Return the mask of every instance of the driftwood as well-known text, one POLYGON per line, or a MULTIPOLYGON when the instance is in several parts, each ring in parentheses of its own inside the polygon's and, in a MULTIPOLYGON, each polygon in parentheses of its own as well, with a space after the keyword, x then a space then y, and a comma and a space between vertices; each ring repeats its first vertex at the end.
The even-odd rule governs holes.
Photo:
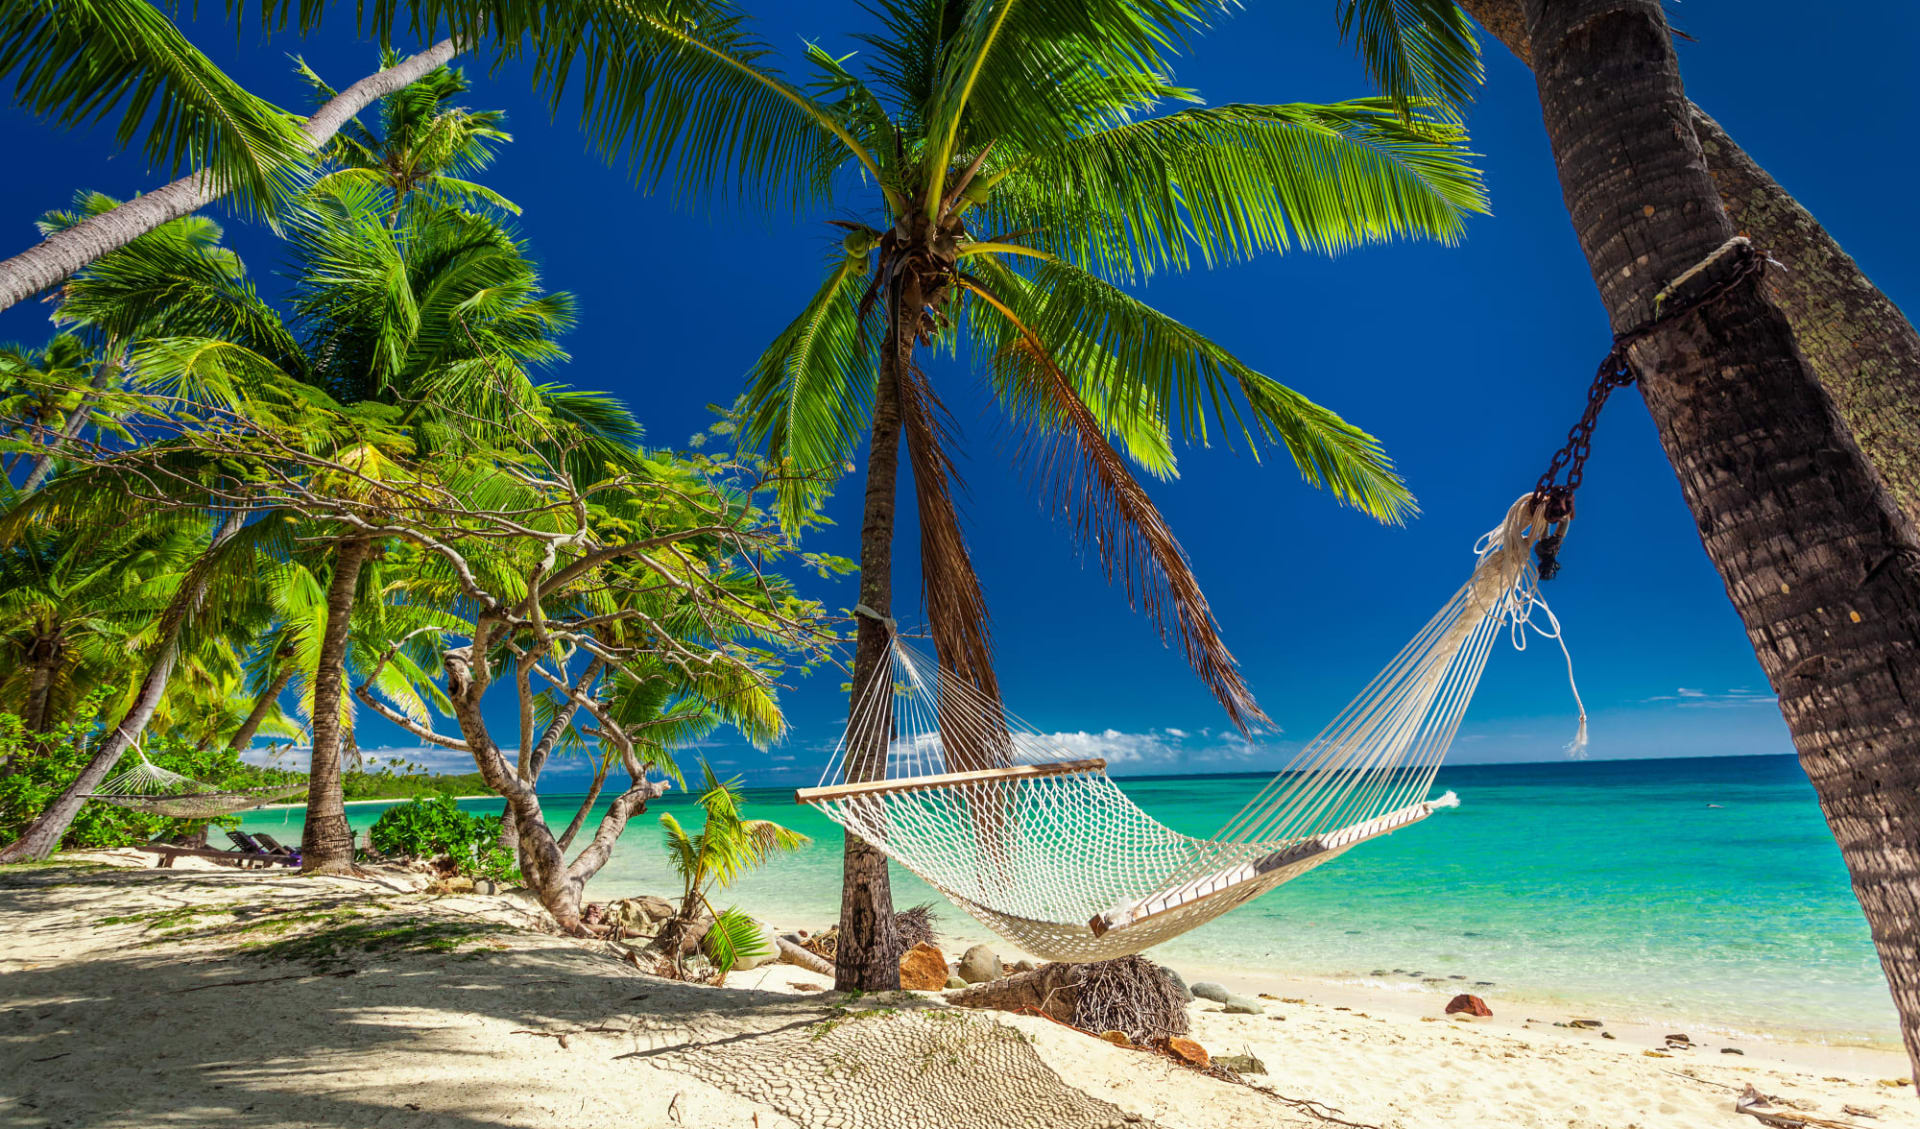
POLYGON ((1749 1083, 1735 1102, 1735 1112, 1753 1117, 1770 1129, 1861 1129, 1853 1123, 1821 1118, 1797 1112, 1788 1112, 1774 1105, 1772 1100, 1749 1083))
POLYGON ((1037 1013, 1073 1027, 1095 1033, 1116 1030, 1124 1032, 1133 1044, 1145 1046, 1188 1032, 1190 1022, 1183 998, 1166 973, 1145 958, 1131 956, 1089 964, 1048 963, 1033 971, 1018 973, 949 994, 946 999, 957 1006, 1037 1013))
POLYGON ((797 965, 819 974, 831 977, 835 974, 834 965, 823 957, 803 947, 790 937, 785 935, 777 937, 776 942, 781 958, 784 962, 797 965))

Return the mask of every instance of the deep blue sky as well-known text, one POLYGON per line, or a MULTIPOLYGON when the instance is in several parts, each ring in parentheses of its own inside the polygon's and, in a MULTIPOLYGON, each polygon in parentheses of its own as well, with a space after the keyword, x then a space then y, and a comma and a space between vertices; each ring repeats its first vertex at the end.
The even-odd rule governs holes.
MULTIPOLYGON (((1205 448, 1182 452, 1182 477, 1152 491, 1192 559, 1234 650, 1283 735, 1250 752, 1218 737, 1224 717, 1186 668, 1083 560, 1002 457, 1003 432, 969 371, 934 369, 964 435, 969 532, 993 611, 1003 683, 1013 707, 1037 725, 1106 751, 1120 771, 1202 771, 1273 765, 1339 709, 1463 579, 1472 543, 1535 478, 1579 411, 1607 326, 1561 203, 1530 74, 1489 38, 1489 82, 1469 120, 1495 205, 1460 246, 1384 245, 1330 260, 1301 254, 1152 281, 1145 297, 1381 437, 1418 494, 1423 516, 1406 528, 1382 528, 1299 483, 1287 459, 1205 448)), ((552 287, 576 293, 583 313, 561 379, 625 396, 657 444, 675 444, 707 423, 706 404, 731 399, 752 359, 809 295, 833 232, 816 217, 762 216, 724 205, 687 213, 589 152, 567 106, 554 122, 520 67, 479 77, 470 105, 507 110, 516 138, 486 181, 526 209, 521 223, 552 287)), ((1595 758, 1791 752, 1791 745, 1742 630, 1702 549, 1638 396, 1626 393, 1607 412, 1552 602, 1565 625, 1591 720, 1595 758)), ((1920 307, 1920 230, 1888 218, 1920 167, 1904 137, 1920 12, 1893 2, 1827 7, 1756 0, 1676 7, 1688 92, 1815 213, 1896 303, 1920 307)), ((1175 75, 1215 103, 1332 100, 1369 92, 1350 51, 1337 42, 1330 4, 1254 3, 1203 41, 1175 75)), ((8 107, 0 112, 0 143, 16 157, 0 190, 0 253, 27 246, 34 216, 87 187, 123 196, 159 183, 136 152, 116 152, 108 130, 64 133, 8 107)), ((1556 759, 1574 726, 1560 653, 1538 642, 1526 654, 1497 650, 1453 756, 1457 762, 1556 759)), ((371 70, 376 50, 353 37, 347 9, 312 38, 239 36, 209 16, 188 32, 253 90, 292 107, 308 104, 286 56, 297 51, 337 86, 371 70)), ((784 694, 794 734, 767 759, 723 732, 706 753, 756 783, 811 776, 843 719, 837 677, 823 676, 784 694)), ((759 4, 763 38, 796 57, 806 37, 842 54, 872 21, 846 0, 759 4)), ((228 236, 271 293, 280 256, 270 232, 232 221, 228 236)), ((849 482, 817 547, 853 555, 858 490, 849 482)), ((37 341, 46 335, 45 311, 27 306, 0 315, 0 339, 37 341)), ((910 530, 902 530, 898 586, 903 610, 919 591, 910 530)), ((369 718, 362 745, 412 744, 369 718)), ((818 592, 837 608, 854 602, 850 582, 818 592)))

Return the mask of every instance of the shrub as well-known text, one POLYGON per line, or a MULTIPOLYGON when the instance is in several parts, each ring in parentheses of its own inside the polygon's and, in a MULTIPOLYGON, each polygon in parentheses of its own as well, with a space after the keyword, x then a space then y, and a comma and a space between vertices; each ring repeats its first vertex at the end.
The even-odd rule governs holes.
POLYGON ((418 798, 384 811, 369 831, 373 848, 382 854, 431 860, 445 857, 460 874, 516 884, 521 880, 513 853, 498 846, 502 816, 476 817, 461 810, 450 795, 439 794, 429 798, 418 798))

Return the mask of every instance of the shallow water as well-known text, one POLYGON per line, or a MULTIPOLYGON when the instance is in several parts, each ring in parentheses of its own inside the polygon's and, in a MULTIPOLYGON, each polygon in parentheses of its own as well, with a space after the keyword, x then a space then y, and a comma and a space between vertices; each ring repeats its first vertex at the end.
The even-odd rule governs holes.
MULTIPOLYGON (((1849 1043, 1898 1044, 1892 1007, 1843 865, 1807 782, 1792 756, 1454 767, 1442 771, 1437 788, 1457 790, 1463 805, 1402 833, 1375 842, 1155 951, 1156 958, 1184 968, 1257 970, 1415 986, 1421 977, 1494 982, 1485 992, 1578 1009, 1607 1008, 1610 1020, 1677 1020, 1849 1043)), ((780 790, 749 791, 750 814, 779 820, 815 836, 814 846, 773 863, 722 897, 784 926, 824 927, 837 916, 840 842, 836 827, 780 790)), ((1261 783, 1257 776, 1123 779, 1125 790, 1151 814, 1184 833, 1210 833, 1261 783)), ((596 899, 673 891, 651 815, 639 818, 591 889, 596 899)), ((297 838, 300 809, 249 812, 245 825, 297 838)), ((988 937, 983 928, 941 901, 943 931, 968 940, 988 937)), ((896 868, 895 904, 940 900, 930 888, 896 868)), ((348 809, 355 829, 370 825, 382 808, 361 804, 348 809)), ((688 797, 676 795, 653 805, 687 820, 688 797)), ((498 810, 499 800, 463 801, 471 811, 498 810)), ((555 795, 548 810, 571 816, 564 796, 555 795)))

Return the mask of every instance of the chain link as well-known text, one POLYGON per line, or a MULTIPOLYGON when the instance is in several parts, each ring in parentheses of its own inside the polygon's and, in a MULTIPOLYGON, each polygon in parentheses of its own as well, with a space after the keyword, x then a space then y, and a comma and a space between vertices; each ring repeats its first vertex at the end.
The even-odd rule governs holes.
POLYGON ((1587 404, 1578 422, 1569 430, 1566 443, 1553 457, 1546 471, 1540 476, 1533 496, 1542 506, 1542 517, 1549 525, 1549 531, 1535 544, 1540 579, 1551 580, 1559 570, 1557 555, 1568 523, 1575 513, 1575 493, 1582 483, 1600 413, 1613 391, 1637 383, 1639 376, 1630 356, 1630 347, 1664 323, 1678 319, 1722 297, 1747 278, 1762 273, 1769 259, 1742 239, 1723 246, 1722 251, 1732 248, 1740 257, 1736 270, 1697 296, 1668 307, 1666 300, 1670 292, 1721 255, 1720 250, 1655 296, 1655 316, 1639 326, 1616 336, 1610 351, 1600 365, 1589 388, 1587 404))

